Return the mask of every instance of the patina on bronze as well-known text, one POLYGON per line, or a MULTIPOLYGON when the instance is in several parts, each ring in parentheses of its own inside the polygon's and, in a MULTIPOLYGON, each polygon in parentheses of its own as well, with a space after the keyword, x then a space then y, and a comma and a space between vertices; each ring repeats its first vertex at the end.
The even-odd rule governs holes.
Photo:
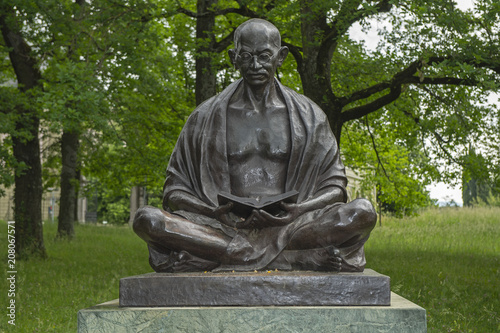
POLYGON ((363 271, 365 264, 363 246, 376 222, 376 214, 369 200, 359 199, 347 203, 345 170, 340 158, 338 147, 323 111, 309 99, 282 85, 274 77, 277 68, 281 66, 288 53, 287 47, 282 47, 280 34, 275 26, 264 20, 252 19, 239 26, 235 33, 233 49, 229 51, 230 58, 242 77, 219 94, 203 103, 192 113, 183 129, 170 159, 164 188, 163 209, 144 207, 137 212, 133 223, 134 231, 148 244, 151 265, 156 272, 285 270, 348 271, 363 271), (278 196, 291 191, 299 192, 292 202, 278 202, 279 210, 270 212, 263 209, 252 209, 243 216, 233 213, 234 203, 230 201, 219 206, 218 194, 227 193, 243 198, 253 198, 258 202, 261 198, 278 196))
POLYGON ((391 303, 390 278, 367 268, 364 272, 348 273, 340 273, 301 271, 274 271, 215 273, 205 272, 167 273, 152 273, 124 278, 120 280, 120 290, 119 305, 126 307, 152 307, 159 306, 166 307, 189 306, 195 307, 202 306, 237 306, 242 307, 261 306, 387 306, 391 303))

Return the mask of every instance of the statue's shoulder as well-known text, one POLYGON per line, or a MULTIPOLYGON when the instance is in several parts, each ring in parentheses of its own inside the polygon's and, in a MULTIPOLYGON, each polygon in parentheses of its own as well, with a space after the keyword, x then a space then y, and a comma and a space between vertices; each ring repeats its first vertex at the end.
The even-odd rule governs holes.
POLYGON ((184 130, 196 129, 205 124, 211 117, 213 113, 218 111, 219 99, 219 95, 216 95, 208 99, 203 102, 194 109, 189 116, 184 126, 184 130))
POLYGON ((203 102, 194 109, 189 118, 192 121, 198 121, 210 116, 214 112, 219 112, 221 108, 226 108, 229 102, 229 101, 242 79, 239 79, 231 84, 218 94, 211 97, 203 102))
POLYGON ((215 95, 206 100, 197 106, 193 111, 190 116, 191 117, 197 116, 196 117, 205 115, 210 112, 213 109, 213 105, 216 104, 216 101, 219 95, 215 95))

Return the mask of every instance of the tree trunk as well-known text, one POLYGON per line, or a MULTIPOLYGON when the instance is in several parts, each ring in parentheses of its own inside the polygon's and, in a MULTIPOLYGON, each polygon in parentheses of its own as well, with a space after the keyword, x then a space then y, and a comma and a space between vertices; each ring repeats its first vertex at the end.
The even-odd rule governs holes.
POLYGON ((28 140, 13 135, 13 152, 17 162, 26 165, 26 169, 20 174, 16 173, 15 180, 14 207, 14 217, 16 229, 16 250, 18 258, 23 259, 33 255, 42 257, 46 256, 43 238, 43 230, 41 205, 43 188, 42 185, 42 177, 40 157, 40 147, 38 133, 39 119, 33 115, 26 114, 25 122, 18 123, 16 127, 16 131, 29 131, 32 137, 28 140), (28 117, 31 121, 26 121, 28 117))
POLYGON ((312 0, 302 0, 302 19, 301 26, 303 58, 298 69, 300 75, 304 93, 307 97, 311 98, 326 114, 332 130, 339 146, 343 124, 342 115, 342 107, 338 102, 331 89, 331 79, 330 75, 331 65, 331 60, 334 44, 326 44, 322 43, 321 37, 326 34, 325 29, 327 26, 326 14, 322 12, 315 12, 310 8, 312 0))
MULTIPOLYGON (((61 169, 61 195, 58 220, 58 230, 57 237, 72 239, 74 235, 74 223, 77 218, 77 205, 79 176, 78 165, 78 154, 80 146, 79 139, 79 123, 75 122, 70 125, 66 124, 62 134, 61 143, 62 171, 61 169)), ((76 0, 75 2, 78 6, 78 11, 75 16, 79 18, 74 20, 76 21, 83 19, 83 8, 85 4, 85 0, 76 0)), ((76 63, 79 61, 74 52, 75 45, 71 45, 68 49, 67 57, 76 63)))
POLYGON ((77 168, 75 171, 75 180, 74 178, 75 184, 75 189, 74 208, 74 221, 79 222, 78 200, 79 195, 80 183, 81 173, 80 164, 79 162, 77 168))
POLYGON ((58 221, 58 237, 71 238, 74 236, 75 206, 77 196, 76 189, 76 181, 78 161, 79 141, 79 135, 75 130, 74 132, 64 131, 61 140, 62 161, 61 182, 61 192, 60 207, 58 221))
POLYGON ((196 83, 195 90, 196 104, 198 105, 216 94, 216 72, 212 62, 214 57, 213 53, 215 41, 214 31, 215 21, 215 15, 211 10, 212 5, 218 1, 216 0, 197 0, 197 14, 207 13, 197 18, 196 23, 197 51, 196 49, 196 62, 195 66, 196 70, 196 83))
MULTIPOLYGON (((43 238, 43 231, 41 205, 43 189, 40 154, 39 131, 39 119, 37 111, 23 105, 18 105, 16 109, 11 111, 18 114, 15 132, 11 134, 13 142, 13 154, 20 166, 25 168, 20 172, 16 172, 15 178, 14 211, 14 217, 16 225, 16 254, 18 258, 26 258, 34 255, 44 257, 46 256, 43 238)), ((17 79, 19 89, 23 94, 39 85, 41 77, 36 61, 32 56, 30 47, 22 37, 19 26, 7 26, 7 15, 15 17, 15 10, 8 6, 1 6, 0 23, 3 38, 7 47, 10 48, 9 57, 17 79)), ((30 99, 29 95, 25 98, 30 99)))

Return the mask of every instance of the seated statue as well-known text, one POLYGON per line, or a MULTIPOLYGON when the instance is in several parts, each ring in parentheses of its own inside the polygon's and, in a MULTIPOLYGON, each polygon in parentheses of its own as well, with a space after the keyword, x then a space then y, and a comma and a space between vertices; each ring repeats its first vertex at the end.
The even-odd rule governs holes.
POLYGON ((217 95, 198 106, 190 116, 181 133, 169 162, 163 195, 163 209, 144 207, 136 213, 133 224, 134 231, 148 244, 151 267, 158 272, 287 270, 346 271, 363 271, 365 264, 364 245, 376 223, 376 213, 371 203, 365 199, 358 199, 347 203, 347 180, 337 144, 325 114, 318 106, 306 97, 284 86, 274 78, 276 69, 281 66, 288 53, 288 47, 281 47, 281 36, 276 27, 265 20, 251 19, 238 26, 234 36, 234 49, 229 51, 230 59, 242 77, 217 95), (292 191, 296 194, 294 199, 278 201, 273 210, 255 207, 244 213, 234 209, 237 201, 219 202, 220 194, 224 193, 258 202, 264 198, 282 195, 292 191))

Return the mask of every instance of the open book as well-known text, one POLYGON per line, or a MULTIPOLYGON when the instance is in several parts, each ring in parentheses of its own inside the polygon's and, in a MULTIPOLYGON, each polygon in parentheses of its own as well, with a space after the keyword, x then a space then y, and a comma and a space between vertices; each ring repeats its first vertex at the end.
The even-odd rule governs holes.
POLYGON ((282 201, 289 203, 296 203, 298 196, 298 191, 293 190, 285 193, 273 196, 263 197, 259 199, 254 198, 242 197, 236 196, 226 192, 222 192, 218 194, 218 201, 219 205, 224 205, 232 201, 233 205, 232 212, 241 217, 248 217, 254 209, 262 209, 274 215, 279 214, 282 210, 279 205, 282 201))

